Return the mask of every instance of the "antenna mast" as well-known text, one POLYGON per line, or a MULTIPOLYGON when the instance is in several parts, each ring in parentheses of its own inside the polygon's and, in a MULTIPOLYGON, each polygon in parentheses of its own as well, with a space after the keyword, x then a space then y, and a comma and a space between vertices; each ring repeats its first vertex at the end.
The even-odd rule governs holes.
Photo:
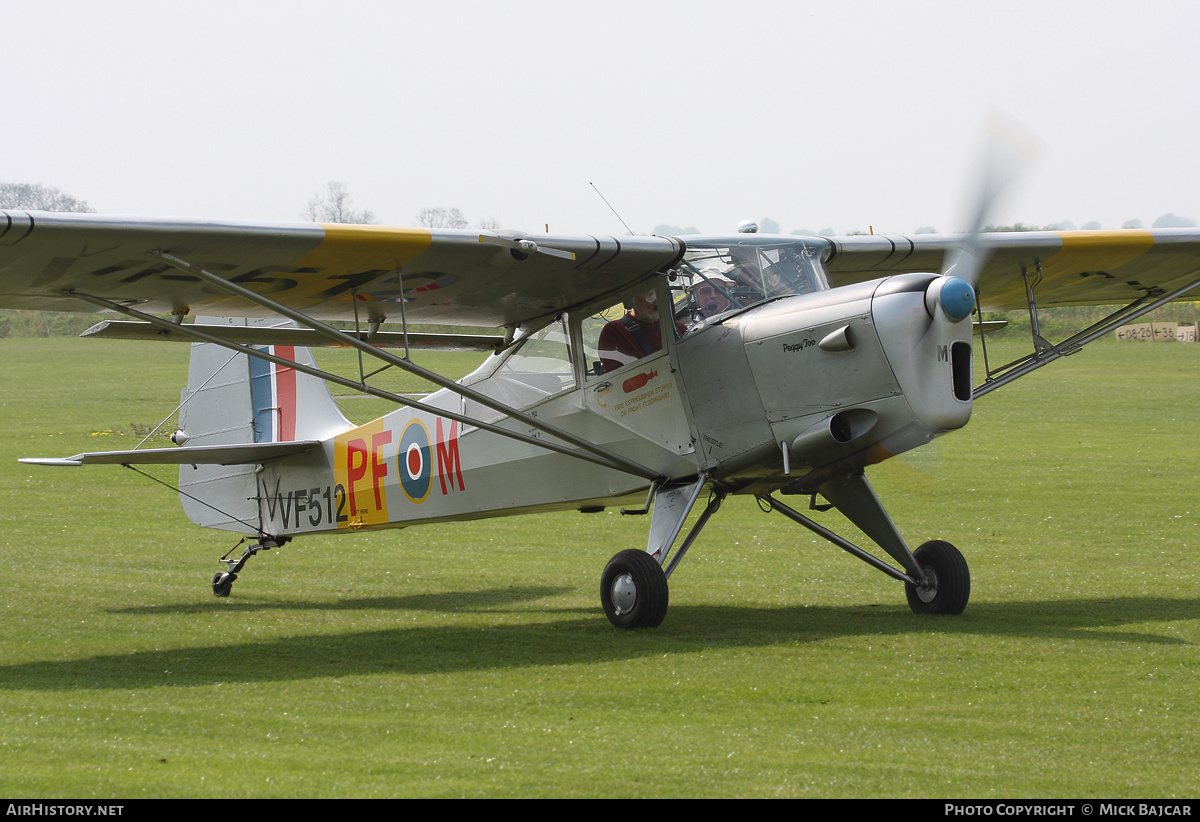
POLYGON ((634 235, 634 233, 616 211, 609 202, 593 183, 589 182, 589 184, 601 198, 627 230, 630 235, 634 235))

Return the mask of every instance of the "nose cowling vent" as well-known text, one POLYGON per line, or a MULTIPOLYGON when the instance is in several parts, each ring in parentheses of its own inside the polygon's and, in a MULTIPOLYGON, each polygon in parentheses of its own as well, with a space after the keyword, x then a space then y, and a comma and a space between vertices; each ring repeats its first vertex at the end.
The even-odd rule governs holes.
POLYGON ((972 353, 970 344, 962 341, 951 344, 951 361, 954 395, 957 400, 966 402, 972 398, 972 353))

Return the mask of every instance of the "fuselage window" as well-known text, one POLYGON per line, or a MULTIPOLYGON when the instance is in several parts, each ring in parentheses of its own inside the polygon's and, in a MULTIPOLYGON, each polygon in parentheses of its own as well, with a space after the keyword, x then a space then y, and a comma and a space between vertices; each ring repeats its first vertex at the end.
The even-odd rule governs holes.
MULTIPOLYGON (((471 384, 472 388, 480 393, 518 409, 525 408, 546 398, 575 387, 576 381, 571 361, 571 345, 565 318, 559 318, 524 341, 487 378, 471 384)), ((463 400, 464 413, 486 422, 494 421, 504 415, 469 400, 463 400)))

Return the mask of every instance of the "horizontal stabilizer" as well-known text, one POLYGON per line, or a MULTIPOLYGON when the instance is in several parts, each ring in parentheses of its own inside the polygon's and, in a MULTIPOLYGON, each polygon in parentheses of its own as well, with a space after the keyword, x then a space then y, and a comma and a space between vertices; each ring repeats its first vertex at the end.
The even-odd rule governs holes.
POLYGON ((1008 324, 1007 318, 999 320, 991 320, 977 321, 973 323, 973 331, 976 336, 986 333, 992 333, 1002 331, 1008 324))
MULTIPOLYGON (((404 349, 406 345, 412 350, 455 351, 495 351, 504 346, 504 338, 499 336, 422 333, 378 332, 372 336, 362 335, 364 339, 380 349, 404 349)), ((318 347, 329 347, 342 345, 312 330, 292 327, 238 326, 207 325, 197 329, 228 342, 246 345, 264 345, 318 347)), ((193 338, 184 333, 166 330, 145 322, 121 321, 104 321, 93 326, 79 336, 112 339, 194 342, 193 338)))
POLYGON ((82 453, 68 458, 21 458, 20 463, 59 466, 152 464, 183 465, 189 464, 224 465, 256 464, 269 460, 302 453, 320 445, 319 441, 302 441, 183 447, 82 453))

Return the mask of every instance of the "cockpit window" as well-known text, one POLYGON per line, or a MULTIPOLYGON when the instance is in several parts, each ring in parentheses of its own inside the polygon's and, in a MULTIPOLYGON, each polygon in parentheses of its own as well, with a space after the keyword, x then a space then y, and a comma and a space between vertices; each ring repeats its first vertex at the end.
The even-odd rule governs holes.
MULTIPOLYGON (((471 383, 471 387, 480 393, 519 409, 574 387, 576 382, 572 364, 570 338, 564 315, 528 337, 506 356, 499 366, 494 369, 489 378, 471 383)), ((494 421, 503 415, 474 401, 463 398, 463 413, 486 422, 494 421)))
POLYGON ((769 299, 823 290, 829 287, 821 261, 822 241, 815 240, 755 242, 748 239, 744 242, 707 245, 689 242, 688 251, 671 278, 672 299, 676 318, 690 331, 708 324, 714 318, 769 299))
POLYGON ((529 337, 496 369, 494 379, 503 379, 524 384, 546 396, 574 387, 574 377, 570 352, 570 339, 564 315, 529 337))

